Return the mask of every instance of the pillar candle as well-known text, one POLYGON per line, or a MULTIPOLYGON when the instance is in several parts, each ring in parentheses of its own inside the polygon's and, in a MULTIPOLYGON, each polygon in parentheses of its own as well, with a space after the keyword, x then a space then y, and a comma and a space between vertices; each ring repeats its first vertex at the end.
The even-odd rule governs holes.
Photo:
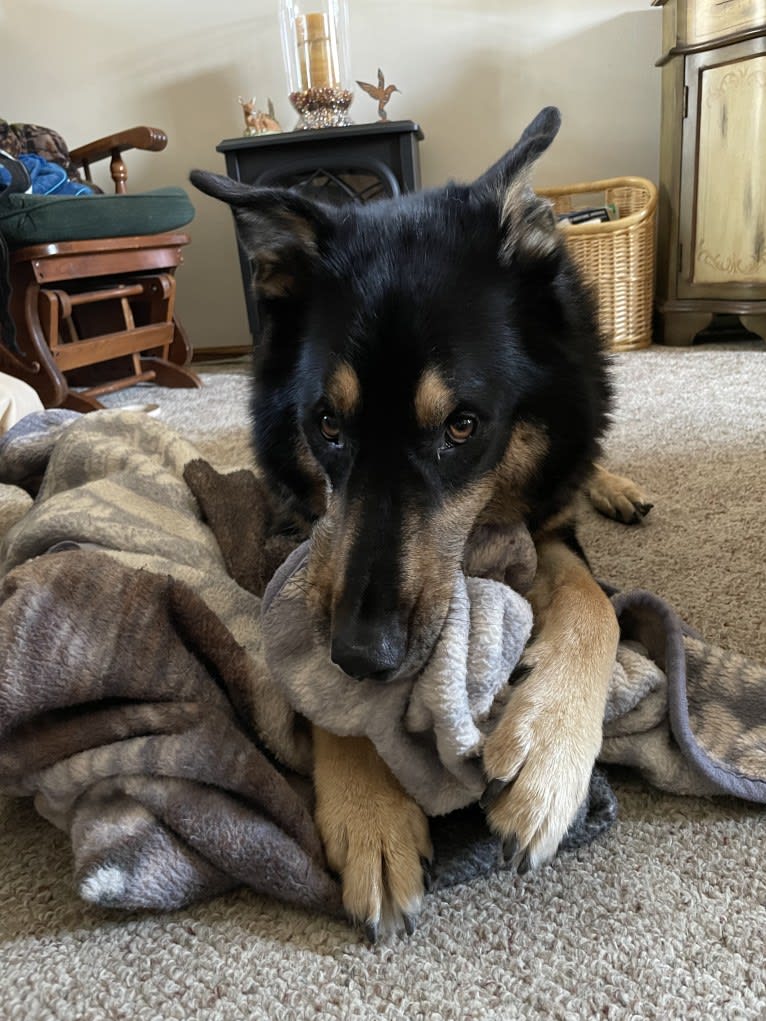
POLYGON ((340 84, 339 77, 337 53, 327 14, 320 12, 316 12, 298 16, 295 21, 296 34, 301 78, 302 89, 314 88, 336 87, 340 84))

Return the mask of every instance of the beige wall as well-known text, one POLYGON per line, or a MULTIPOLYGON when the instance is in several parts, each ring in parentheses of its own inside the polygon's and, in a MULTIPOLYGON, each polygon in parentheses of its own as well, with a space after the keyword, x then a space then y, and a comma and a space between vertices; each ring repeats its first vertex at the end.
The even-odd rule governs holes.
MULTIPOLYGON (((475 176, 499 156, 542 105, 553 103, 561 107, 565 120, 558 142, 539 167, 538 183, 556 184, 630 173, 657 179, 659 124, 659 71, 652 66, 660 50, 660 12, 639 0, 350 0, 352 77, 373 81, 378 65, 402 91, 388 104, 390 118, 417 120, 426 134, 420 150, 425 185, 475 176)), ((221 139, 238 135, 243 125, 237 95, 273 96, 282 125, 291 126, 278 34, 276 0, 0 0, 0 34, 3 56, 0 66, 1 117, 55 126, 72 146, 141 122, 164 128, 171 140, 164 155, 134 154, 129 164, 132 189, 184 183, 192 166, 223 171, 223 157, 214 150, 221 139)), ((195 192, 197 216, 192 226, 193 242, 179 276, 179 310, 196 347, 249 343, 230 215, 224 207, 195 192)), ((375 119, 375 102, 359 92, 351 111, 358 122, 375 119)))

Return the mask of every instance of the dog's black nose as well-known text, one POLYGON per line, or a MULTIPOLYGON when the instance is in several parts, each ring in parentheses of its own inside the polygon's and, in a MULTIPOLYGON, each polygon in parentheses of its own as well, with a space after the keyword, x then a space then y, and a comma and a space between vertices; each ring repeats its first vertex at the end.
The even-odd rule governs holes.
POLYGON ((403 628, 397 627, 384 629, 373 626, 356 626, 352 632, 339 631, 334 634, 331 645, 331 660, 350 676, 359 679, 387 680, 403 662, 406 651, 406 634, 403 628))

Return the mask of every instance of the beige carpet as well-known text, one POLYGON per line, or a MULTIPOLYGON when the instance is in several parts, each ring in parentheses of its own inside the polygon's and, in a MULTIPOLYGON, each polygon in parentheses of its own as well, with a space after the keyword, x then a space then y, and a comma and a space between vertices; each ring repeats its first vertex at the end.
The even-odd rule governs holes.
MULTIPOLYGON (((766 1017, 766 877, 763 866, 766 811, 754 805, 668 797, 652 791, 632 777, 615 782, 622 816, 607 838, 522 879, 505 875, 429 897, 417 933, 369 948, 349 929, 242 892, 165 917, 110 914, 84 905, 72 893, 68 842, 22 802, 0 802, 0 1020, 5 1021, 128 1019, 132 1021, 274 1019, 530 1019, 762 1019, 766 1017)), ((657 503, 644 527, 628 529, 589 514, 582 533, 598 574, 623 586, 640 585, 666 596, 707 638, 766 661, 766 529, 766 345, 753 343, 682 350, 655 348, 615 358, 619 403, 606 461, 613 469, 630 474, 650 490, 657 503)), ((156 399, 164 419, 181 429, 221 468, 248 463, 247 380, 242 366, 203 368, 204 391, 162 391, 146 387, 111 398, 113 404, 156 399)))

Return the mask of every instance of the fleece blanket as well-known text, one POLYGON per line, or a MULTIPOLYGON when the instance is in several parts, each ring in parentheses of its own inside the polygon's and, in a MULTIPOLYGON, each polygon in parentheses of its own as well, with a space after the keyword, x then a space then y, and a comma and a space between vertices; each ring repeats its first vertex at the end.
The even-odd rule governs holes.
MULTIPOLYGON (((249 471, 220 476, 184 440, 155 420, 130 412, 46 412, 26 418, 0 441, 0 471, 6 532, 0 551, 0 789, 9 794, 34 796, 38 811, 71 835, 78 889, 90 901, 117 907, 172 907, 243 884, 293 903, 335 914, 341 909, 337 881, 326 869, 311 817, 310 736, 307 717, 321 723, 321 707, 304 704, 298 689, 313 651, 279 610, 306 552, 298 549, 273 581, 260 628, 263 587, 296 544, 273 535, 267 494, 249 471), (292 636, 293 654, 308 658, 285 678, 274 677, 275 648, 268 621, 283 620, 278 634, 292 636)), ((764 801, 763 669, 707 645, 685 627, 662 601, 644 592, 614 595, 625 636, 614 675, 605 728, 604 761, 634 764, 660 786, 683 793, 729 793, 764 801)), ((447 812, 434 821, 436 885, 464 881, 497 866, 497 847, 474 804, 481 785, 478 755, 485 726, 491 726, 494 684, 501 693, 521 645, 516 636, 472 650, 469 643, 512 611, 525 615, 524 602, 505 585, 470 579, 465 584, 462 632, 444 639, 444 670, 431 672, 437 688, 454 676, 463 688, 454 716, 442 715, 427 682, 391 711, 389 732, 420 746, 420 758, 378 745, 405 787, 413 789, 406 765, 430 755, 430 781, 415 795, 433 811, 447 812), (497 669, 481 674, 484 660, 497 669)), ((600 772, 595 770, 589 795, 565 844, 578 847, 608 827, 615 816, 614 797, 600 772)))

